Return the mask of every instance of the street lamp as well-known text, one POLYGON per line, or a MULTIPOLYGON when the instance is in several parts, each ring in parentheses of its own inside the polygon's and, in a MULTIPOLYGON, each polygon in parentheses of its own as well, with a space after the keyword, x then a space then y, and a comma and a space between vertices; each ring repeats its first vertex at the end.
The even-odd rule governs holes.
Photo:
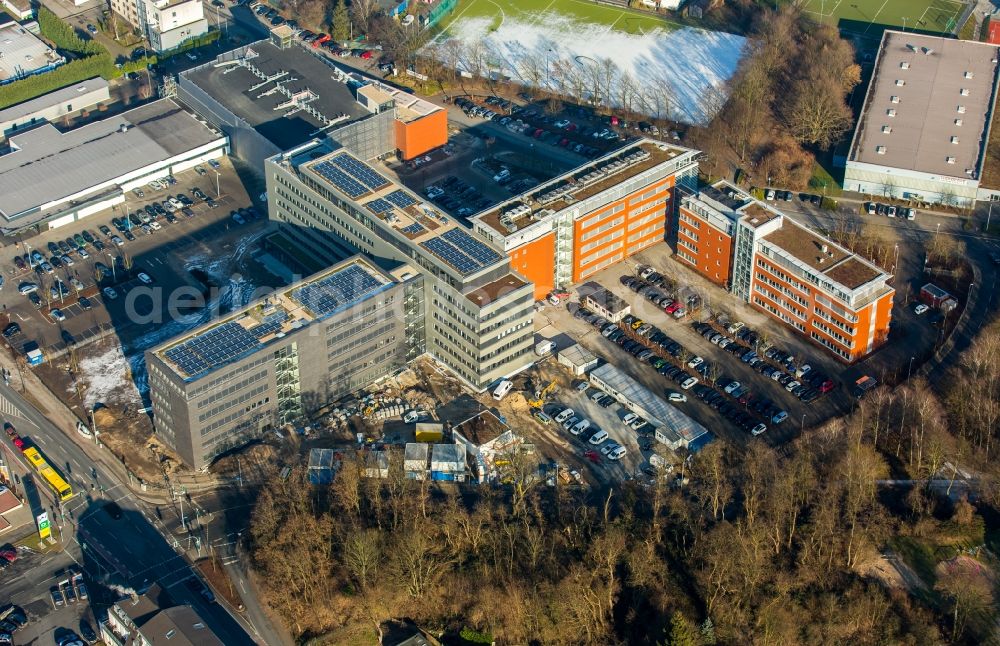
POLYGON ((803 413, 801 420, 800 427, 800 432, 804 432, 804 421, 807 414, 803 413))
POLYGON ((221 198, 220 181, 220 173, 217 171, 213 169, 213 173, 214 171, 216 176, 217 190, 217 196, 221 198))
POLYGON ((915 357, 911 356, 909 362, 907 376, 907 382, 910 378, 911 374, 912 364, 914 360, 915 357))

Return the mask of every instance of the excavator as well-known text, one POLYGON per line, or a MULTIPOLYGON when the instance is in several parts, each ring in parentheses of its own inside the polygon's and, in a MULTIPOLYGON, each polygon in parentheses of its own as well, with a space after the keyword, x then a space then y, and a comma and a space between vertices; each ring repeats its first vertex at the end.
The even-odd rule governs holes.
POLYGON ((534 393, 534 399, 529 398, 527 402, 531 408, 542 408, 545 402, 546 397, 554 391, 557 385, 556 381, 553 380, 542 389, 534 393))

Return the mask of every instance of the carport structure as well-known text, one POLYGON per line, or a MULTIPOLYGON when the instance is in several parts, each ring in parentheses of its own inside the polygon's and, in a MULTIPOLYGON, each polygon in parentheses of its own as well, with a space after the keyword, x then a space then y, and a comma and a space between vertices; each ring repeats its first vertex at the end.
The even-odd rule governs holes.
POLYGON ((672 450, 683 448, 694 450, 710 441, 712 437, 703 426, 611 364, 604 364, 590 373, 590 380, 593 385, 615 398, 625 408, 641 416, 656 429, 655 433, 656 439, 672 450))

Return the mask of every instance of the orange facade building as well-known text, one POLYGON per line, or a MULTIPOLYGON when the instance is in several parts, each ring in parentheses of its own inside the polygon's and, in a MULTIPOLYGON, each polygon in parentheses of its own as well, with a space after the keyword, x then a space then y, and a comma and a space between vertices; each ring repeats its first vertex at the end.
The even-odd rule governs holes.
POLYGON ((846 362, 853 362, 871 353, 887 340, 891 323, 894 289, 888 282, 892 277, 874 265, 725 182, 720 182, 695 193, 686 193, 681 199, 674 240, 678 259, 719 285, 724 285, 751 305, 785 324, 846 362))
POLYGON ((446 144, 448 140, 447 112, 441 108, 428 114, 415 116, 407 115, 397 109, 397 117, 394 123, 395 143, 401 159, 407 161, 446 144))
POLYGON ((696 173, 695 151, 650 140, 644 140, 586 164, 474 217, 472 223, 475 229, 509 254, 514 269, 535 283, 535 298, 540 301, 555 288, 562 288, 587 279, 597 272, 665 239, 667 223, 673 211, 675 184, 692 181, 696 173))

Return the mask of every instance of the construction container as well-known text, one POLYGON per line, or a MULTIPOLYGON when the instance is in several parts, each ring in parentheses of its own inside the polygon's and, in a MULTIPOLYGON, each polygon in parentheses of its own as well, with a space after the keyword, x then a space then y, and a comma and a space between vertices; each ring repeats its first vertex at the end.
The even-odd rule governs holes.
POLYGON ((442 423, 418 422, 415 426, 415 436, 416 442, 425 443, 430 443, 441 442, 443 438, 443 431, 444 427, 442 423))

